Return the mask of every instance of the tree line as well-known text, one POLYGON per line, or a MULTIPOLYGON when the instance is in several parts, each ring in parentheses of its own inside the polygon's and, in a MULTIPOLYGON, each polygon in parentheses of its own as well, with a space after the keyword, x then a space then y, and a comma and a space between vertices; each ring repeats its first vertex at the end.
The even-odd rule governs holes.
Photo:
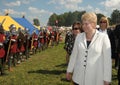
MULTIPOLYGON (((55 26, 71 26, 72 25, 74 21, 81 21, 81 18, 82 14, 83 14, 87 11, 76 11, 72 12, 66 12, 63 14, 58 15, 55 13, 54 13, 50 16, 48 21, 48 25, 55 26)), ((113 12, 112 12, 110 17, 108 17, 110 24, 110 25, 114 25, 120 23, 120 10, 116 9, 117 10, 113 10, 113 12)), ((98 21, 99 23, 100 18, 104 16, 106 16, 101 13, 97 13, 96 16, 97 14, 98 21)))

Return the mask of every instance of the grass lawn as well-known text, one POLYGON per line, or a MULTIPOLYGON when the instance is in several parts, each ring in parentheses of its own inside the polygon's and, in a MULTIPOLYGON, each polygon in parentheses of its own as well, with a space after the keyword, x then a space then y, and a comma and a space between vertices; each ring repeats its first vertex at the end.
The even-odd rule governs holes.
MULTIPOLYGON (((14 69, 13 73, 6 70, 6 73, 9 75, 1 76, 0 77, 0 85, 70 85, 70 82, 67 82, 65 78, 66 69, 65 60, 65 50, 63 48, 63 43, 60 43, 59 46, 56 46, 52 48, 48 48, 47 50, 41 52, 34 55, 31 55, 31 58, 30 58, 24 62, 23 62, 12 69, 14 69)), ((114 68, 113 71, 113 80, 112 85, 117 85, 116 72, 117 72, 114 68)))

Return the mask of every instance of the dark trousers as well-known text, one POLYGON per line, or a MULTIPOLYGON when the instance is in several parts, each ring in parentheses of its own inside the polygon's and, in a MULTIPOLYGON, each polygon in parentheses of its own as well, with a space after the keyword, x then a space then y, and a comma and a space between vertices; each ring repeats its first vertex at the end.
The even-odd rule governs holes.
POLYGON ((118 71, 118 85, 120 85, 120 57, 119 59, 119 64, 118 68, 119 66, 118 71))
POLYGON ((115 67, 118 67, 119 65, 119 57, 117 52, 115 55, 115 67))

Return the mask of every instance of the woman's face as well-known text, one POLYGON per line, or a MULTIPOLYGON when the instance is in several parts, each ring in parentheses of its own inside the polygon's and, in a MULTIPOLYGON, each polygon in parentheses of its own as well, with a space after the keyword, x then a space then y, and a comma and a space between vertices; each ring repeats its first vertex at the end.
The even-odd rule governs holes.
POLYGON ((86 34, 87 33, 91 32, 94 28, 92 27, 94 27, 94 23, 88 21, 84 21, 83 19, 82 26, 83 30, 86 34))
POLYGON ((107 28, 107 21, 103 20, 105 21, 101 20, 103 21, 100 21, 100 28, 107 28))
POLYGON ((79 27, 76 23, 76 25, 74 25, 73 32, 74 35, 76 35, 80 33, 79 27))

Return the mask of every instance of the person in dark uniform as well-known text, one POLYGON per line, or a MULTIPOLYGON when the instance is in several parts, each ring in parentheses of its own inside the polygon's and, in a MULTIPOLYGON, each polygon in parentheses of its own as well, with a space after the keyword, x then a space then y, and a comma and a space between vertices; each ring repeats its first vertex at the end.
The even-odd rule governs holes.
POLYGON ((53 47, 54 46, 54 42, 55 36, 54 37, 55 34, 53 30, 51 30, 50 33, 50 46, 53 47))
POLYGON ((116 25, 116 26, 114 31, 117 37, 118 41, 117 51, 118 55, 118 75, 117 73, 118 79, 118 85, 120 85, 120 24, 116 25))
POLYGON ((25 53, 26 59, 30 58, 30 53, 29 55, 30 49, 30 36, 28 31, 29 31, 27 27, 25 30, 25 36, 24 34, 25 38, 24 46, 25 48, 25 53))
POLYGON ((38 44, 38 36, 35 31, 35 29, 32 35, 33 41, 33 53, 35 54, 37 52, 38 44))
POLYGON ((9 41, 8 45, 9 43, 7 53, 10 53, 7 55, 8 65, 8 69, 9 71, 13 71, 12 67, 12 63, 15 67, 16 65, 16 60, 17 46, 17 35, 16 28, 14 24, 11 24, 10 27, 10 33, 9 37, 9 41))
POLYGON ((4 72, 5 58, 5 52, 4 47, 5 37, 4 30, 2 25, 0 25, 0 71, 1 73, 0 74, 2 75, 6 74, 4 72))
POLYGON ((25 50, 24 44, 25 40, 25 37, 23 33, 21 28, 19 28, 18 31, 19 34, 17 39, 18 41, 17 40, 18 44, 18 50, 17 63, 21 63, 20 62, 25 60, 24 55, 23 57, 25 50))
POLYGON ((44 37, 44 49, 46 49, 48 45, 47 46, 48 40, 47 30, 45 29, 43 33, 44 37))
POLYGON ((42 29, 41 29, 39 33, 39 37, 40 47, 41 50, 44 50, 44 41, 45 43, 44 38, 44 33, 42 29))

